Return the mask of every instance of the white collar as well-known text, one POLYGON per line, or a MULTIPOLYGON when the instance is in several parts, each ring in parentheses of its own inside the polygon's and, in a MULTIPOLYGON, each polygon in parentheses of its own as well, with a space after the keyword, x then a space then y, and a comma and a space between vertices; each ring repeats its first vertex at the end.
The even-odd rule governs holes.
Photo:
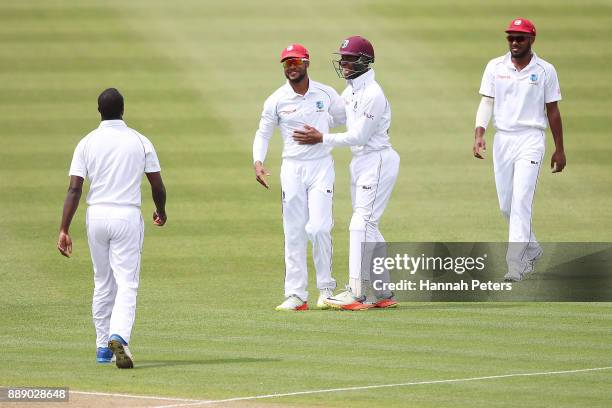
MULTIPOLYGON (((521 72, 525 71, 529 69, 533 66, 537 64, 538 58, 535 52, 532 51, 532 57, 530 61, 527 66, 524 67, 520 72, 521 72)), ((504 57, 504 62, 507 66, 509 68, 516 70, 516 68, 513 63, 511 58, 511 54, 509 51, 504 57)))
POLYGON ((295 91, 291 85, 289 80, 287 80, 285 86, 288 93, 293 97, 305 97, 309 94, 310 94, 313 87, 314 82, 310 77, 309 79, 308 88, 305 94, 303 95, 300 94, 296 92, 295 91))
POLYGON ((104 127, 123 126, 123 127, 127 126, 123 120, 103 120, 102 122, 101 120, 99 127, 104 127))
POLYGON ((368 71, 356 78, 347 80, 347 81, 354 89, 358 89, 364 86, 369 83, 374 81, 375 76, 374 71, 373 69, 369 69, 368 71))

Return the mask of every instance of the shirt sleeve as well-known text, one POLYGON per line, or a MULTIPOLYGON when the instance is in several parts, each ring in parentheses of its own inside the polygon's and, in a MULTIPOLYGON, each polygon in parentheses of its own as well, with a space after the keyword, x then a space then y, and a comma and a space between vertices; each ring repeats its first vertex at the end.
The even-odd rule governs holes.
POLYGON ((323 143, 327 145, 336 146, 360 146, 366 144, 377 129, 380 121, 387 105, 387 101, 383 93, 379 91, 368 95, 364 95, 364 101, 361 105, 356 120, 347 131, 343 133, 327 134, 323 134, 323 143))
POLYGON ((493 98, 495 97, 495 73, 494 71, 495 65, 492 61, 487 64, 481 82, 481 84, 479 92, 481 95, 493 98))
POLYGON ((69 171, 69 176, 76 176, 81 177, 85 179, 87 176, 87 169, 85 157, 85 139, 82 139, 78 144, 74 152, 71 164, 69 171))
POLYGON ((346 123, 346 115, 345 104, 343 99, 332 87, 330 91, 331 98, 329 112, 329 128, 337 127, 346 123))
POLYGON ((560 88, 557 75, 555 68, 551 65, 547 73, 545 81, 545 103, 549 103, 559 101, 562 99, 560 88))
POLYGON ((260 161, 263 163, 266 157, 270 138, 272 137, 274 130, 278 123, 278 117, 276 113, 276 102, 274 98, 270 97, 265 101, 258 129, 255 134, 253 145, 253 163, 260 161))
POLYGON ((153 145, 145 136, 140 135, 142 140, 145 152, 145 173, 152 173, 161 171, 159 160, 157 154, 153 145))

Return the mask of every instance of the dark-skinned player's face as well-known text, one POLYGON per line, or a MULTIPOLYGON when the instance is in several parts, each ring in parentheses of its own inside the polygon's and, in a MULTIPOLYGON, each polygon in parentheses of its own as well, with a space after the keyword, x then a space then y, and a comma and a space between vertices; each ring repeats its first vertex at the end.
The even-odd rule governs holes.
POLYGON ((348 55, 342 55, 339 63, 342 70, 342 73, 345 79, 352 79, 360 75, 363 72, 358 72, 360 67, 357 67, 356 64, 359 58, 358 56, 348 55))
POLYGON ((285 76, 290 82, 294 83, 298 83, 305 77, 307 73, 307 69, 309 65, 309 61, 304 58, 288 58, 281 63, 283 67, 285 76))
POLYGON ((506 38, 508 42, 510 52, 512 57, 520 59, 528 55, 531 51, 531 46, 535 39, 534 37, 523 33, 515 33, 509 32, 506 38))

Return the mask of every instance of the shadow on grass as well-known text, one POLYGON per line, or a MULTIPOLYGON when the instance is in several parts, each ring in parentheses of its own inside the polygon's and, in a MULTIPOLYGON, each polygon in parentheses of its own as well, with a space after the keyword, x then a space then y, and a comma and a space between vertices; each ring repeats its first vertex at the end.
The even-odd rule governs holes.
POLYGON ((137 369, 143 369, 165 367, 195 365, 204 365, 202 366, 211 365, 225 364, 246 363, 257 363, 276 362, 281 361, 281 359, 275 358, 221 358, 217 359, 193 360, 148 360, 141 362, 137 361, 134 368, 137 369))

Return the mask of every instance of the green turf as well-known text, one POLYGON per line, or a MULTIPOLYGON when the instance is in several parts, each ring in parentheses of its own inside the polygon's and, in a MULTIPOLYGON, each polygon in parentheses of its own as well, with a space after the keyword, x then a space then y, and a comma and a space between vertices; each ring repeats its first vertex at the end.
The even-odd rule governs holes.
MULTIPOLYGON (((609 159, 609 78, 612 7, 609 1, 563 2, 418 1, 344 2, 168 2, 159 0, 120 2, 1 2, 0 7, 0 141, 0 342, 0 385, 57 385, 75 389, 202 398, 221 398, 316 389, 612 366, 612 304, 440 304, 406 303, 397 311, 364 313, 307 312, 295 315, 274 313, 273 307, 282 300, 283 246, 278 179, 281 142, 276 135, 268 157, 273 189, 265 191, 255 181, 250 167, 252 138, 264 99, 284 81, 277 59, 282 47, 293 41, 303 42, 311 51, 310 77, 343 89, 329 62, 341 39, 357 32, 371 39, 377 50, 376 73, 393 107, 392 142, 402 158, 400 177, 381 226, 388 241, 505 241, 508 228, 498 211, 489 150, 485 163, 471 158, 472 131, 481 75, 487 60, 505 52, 503 28, 516 15, 532 18, 538 27, 537 53, 557 67, 564 98, 560 105, 565 127, 568 168, 562 175, 541 174, 535 208, 535 229, 542 241, 611 241, 612 164, 609 159), (126 121, 154 141, 168 189, 168 225, 162 229, 147 227, 137 319, 132 342, 138 369, 124 372, 94 365, 94 332, 90 316, 92 272, 84 231, 84 202, 73 223, 74 257, 66 261, 54 249, 70 159, 77 141, 98 124, 95 99, 102 88, 119 87, 126 99, 126 121)), ((299 406, 538 407, 610 407, 612 371, 543 377, 528 377, 291 397, 273 401, 299 406)), ((334 267, 340 285, 346 283, 347 229, 351 213, 348 191, 348 150, 335 150, 336 172, 334 267)), ((145 187, 143 210, 148 217, 153 208, 145 187)))

